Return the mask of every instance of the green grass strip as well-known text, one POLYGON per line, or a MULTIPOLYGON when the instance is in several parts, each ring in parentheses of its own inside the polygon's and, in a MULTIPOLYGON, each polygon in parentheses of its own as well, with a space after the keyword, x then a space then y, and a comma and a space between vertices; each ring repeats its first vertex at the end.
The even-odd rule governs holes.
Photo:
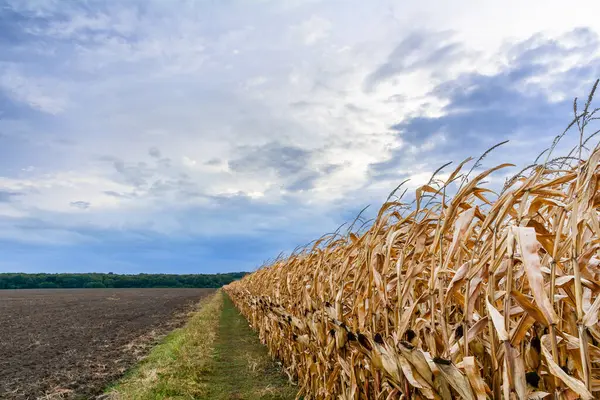
POLYGON ((202 301, 185 326, 170 333, 160 345, 156 346, 144 360, 116 385, 108 390, 106 398, 113 400, 157 400, 168 399, 189 400, 193 399, 214 400, 280 400, 295 399, 298 388, 289 384, 287 379, 269 356, 266 347, 261 344, 256 334, 250 329, 246 320, 237 310, 229 298, 220 289, 216 294, 202 301))
POLYGON ((229 298, 225 295, 218 336, 215 343, 214 358, 211 370, 206 377, 208 384, 207 400, 231 400, 235 399, 254 400, 280 400, 295 399, 298 388, 289 384, 288 379, 272 360, 268 354, 267 348, 261 344, 256 334, 250 328, 247 321, 237 310, 229 298))
POLYGON ((114 387, 109 390, 109 399, 138 400, 181 399, 206 399, 207 385, 203 379, 210 369, 214 344, 219 330, 219 325, 224 296, 220 289, 216 294, 201 301, 196 312, 191 317, 185 326, 175 330, 165 338, 163 342, 154 348, 148 356, 130 373, 114 387))

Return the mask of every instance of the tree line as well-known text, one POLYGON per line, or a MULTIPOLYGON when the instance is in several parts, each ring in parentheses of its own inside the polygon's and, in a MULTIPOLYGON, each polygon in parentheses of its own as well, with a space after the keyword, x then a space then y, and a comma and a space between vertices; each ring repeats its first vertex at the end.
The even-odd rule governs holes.
POLYGON ((212 274, 189 274, 185 275, 169 274, 148 274, 126 275, 107 273, 67 273, 55 274, 39 273, 35 274, 17 273, 0 273, 0 289, 30 289, 53 288, 218 288, 242 277, 248 272, 236 272, 232 273, 212 274))

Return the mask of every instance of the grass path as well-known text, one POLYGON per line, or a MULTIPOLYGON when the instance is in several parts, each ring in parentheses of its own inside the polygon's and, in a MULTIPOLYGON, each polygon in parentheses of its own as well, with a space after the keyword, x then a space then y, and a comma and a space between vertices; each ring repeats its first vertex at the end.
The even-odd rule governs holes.
POLYGON ((214 296, 201 302, 198 309, 183 328, 174 331, 159 345, 132 371, 125 378, 109 389, 105 398, 115 400, 153 400, 172 399, 191 400, 195 399, 210 400, 290 400, 295 398, 297 388, 289 384, 287 379, 268 355, 267 350, 259 341, 257 335, 250 329, 246 320, 239 313, 231 301, 222 291, 218 291, 214 296))
POLYGON ((267 350, 259 341, 257 335, 250 329, 246 320, 239 313, 229 298, 224 295, 224 301, 214 354, 213 368, 207 376, 207 380, 209 389, 207 399, 222 400, 244 399, 251 400, 257 399, 276 400, 294 399, 297 389, 289 384, 287 379, 276 366, 268 355, 267 350))

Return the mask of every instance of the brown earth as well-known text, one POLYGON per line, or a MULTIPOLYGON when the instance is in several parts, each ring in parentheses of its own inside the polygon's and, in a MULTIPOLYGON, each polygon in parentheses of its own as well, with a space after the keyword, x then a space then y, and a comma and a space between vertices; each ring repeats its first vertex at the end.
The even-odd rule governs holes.
POLYGON ((46 290, 0 290, 0 399, 22 400, 27 399, 90 399, 101 393, 106 386, 118 378, 137 361, 146 354, 150 346, 166 333, 185 322, 185 312, 201 298, 215 290, 211 289, 50 289, 46 290))

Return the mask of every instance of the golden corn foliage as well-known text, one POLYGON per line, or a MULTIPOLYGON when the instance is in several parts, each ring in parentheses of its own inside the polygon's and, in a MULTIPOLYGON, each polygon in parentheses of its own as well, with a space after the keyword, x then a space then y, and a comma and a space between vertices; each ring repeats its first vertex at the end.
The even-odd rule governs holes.
MULTIPOLYGON (((331 234, 318 240, 312 247, 275 262, 224 288, 273 354, 282 361, 306 398, 331 399, 551 399, 600 398, 600 295, 600 188, 600 147, 591 147, 583 132, 597 110, 589 109, 595 86, 582 113, 575 108, 575 119, 569 127, 579 131, 579 144, 569 156, 552 160, 534 165, 507 182, 499 195, 483 187, 486 177, 510 164, 500 165, 471 177, 463 172, 466 161, 442 179, 434 176, 429 183, 417 189, 412 205, 389 199, 381 208, 375 220, 364 233, 331 234)), ((480 169, 478 161, 471 172, 480 169)))

